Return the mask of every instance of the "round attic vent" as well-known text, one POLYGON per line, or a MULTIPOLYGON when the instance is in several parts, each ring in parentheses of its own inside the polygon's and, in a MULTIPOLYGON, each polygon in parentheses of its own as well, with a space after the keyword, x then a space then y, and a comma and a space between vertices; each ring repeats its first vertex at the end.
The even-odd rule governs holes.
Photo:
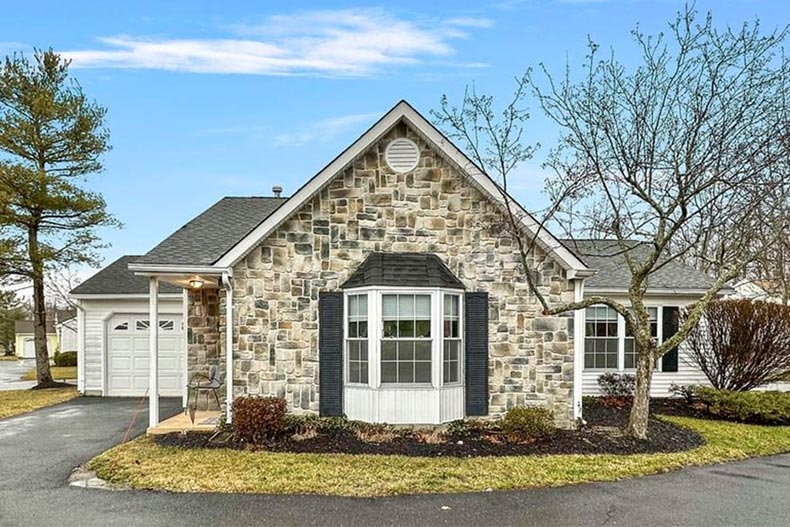
POLYGON ((414 169, 418 164, 420 155, 417 145, 411 140, 404 138, 399 138, 390 142, 387 146, 385 152, 385 158, 386 162, 391 169, 397 173, 405 173, 414 169))

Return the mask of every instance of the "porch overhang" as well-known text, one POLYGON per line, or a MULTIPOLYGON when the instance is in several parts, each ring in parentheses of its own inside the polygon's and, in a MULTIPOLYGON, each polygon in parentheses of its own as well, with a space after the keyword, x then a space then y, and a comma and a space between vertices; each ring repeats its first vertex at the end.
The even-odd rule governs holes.
MULTIPOLYGON (((154 265, 130 263, 128 267, 135 275, 148 277, 149 281, 149 315, 150 319, 149 364, 149 430, 155 429, 159 424, 159 389, 158 385, 159 369, 159 342, 158 306, 160 281, 180 287, 185 290, 210 289, 224 289, 226 296, 226 332, 226 350, 225 365, 226 402, 225 407, 226 421, 230 422, 232 417, 233 379, 232 367, 233 363, 232 268, 209 266, 190 266, 159 264, 154 265)), ((189 323, 185 312, 185 324, 189 323)))

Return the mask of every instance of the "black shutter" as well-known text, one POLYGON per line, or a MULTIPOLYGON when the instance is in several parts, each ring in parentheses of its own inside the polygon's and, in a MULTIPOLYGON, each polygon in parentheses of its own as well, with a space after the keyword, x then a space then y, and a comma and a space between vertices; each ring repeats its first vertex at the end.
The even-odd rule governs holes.
MULTIPOLYGON (((679 320, 679 308, 676 306, 664 306, 663 311, 662 336, 665 341, 677 333, 679 320)), ((678 372, 678 347, 676 346, 664 355, 662 359, 662 372, 678 372)))
POLYGON ((342 397, 343 393, 343 292, 320 292, 319 297, 319 412, 321 416, 339 416, 343 415, 342 397))
POLYGON ((467 416, 484 416, 488 414, 488 293, 465 293, 465 412, 467 416))

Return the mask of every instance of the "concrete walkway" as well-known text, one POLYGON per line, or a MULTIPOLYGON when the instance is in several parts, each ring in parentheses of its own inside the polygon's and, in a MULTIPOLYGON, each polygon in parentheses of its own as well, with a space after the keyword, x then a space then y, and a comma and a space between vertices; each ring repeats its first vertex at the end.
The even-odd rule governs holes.
MULTIPOLYGON (((0 422, 0 471, 4 484, 0 486, 0 525, 29 526, 139 526, 310 525, 473 525, 477 526, 538 525, 691 525, 699 527, 730 525, 787 526, 790 513, 790 454, 619 482, 526 491, 396 497, 380 499, 362 499, 309 496, 277 496, 161 493, 140 491, 109 491, 68 487, 65 482, 74 467, 120 441, 136 407, 137 400, 84 398, 0 422)), ((162 417, 179 412, 180 400, 163 401, 162 417)), ((148 420, 144 412, 139 417, 135 430, 140 433, 148 420)))

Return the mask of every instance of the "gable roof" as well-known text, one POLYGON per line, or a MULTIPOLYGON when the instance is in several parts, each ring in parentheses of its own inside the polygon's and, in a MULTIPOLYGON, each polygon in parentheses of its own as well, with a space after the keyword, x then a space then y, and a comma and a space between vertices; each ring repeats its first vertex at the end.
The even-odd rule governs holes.
MULTIPOLYGON (((580 240, 568 239, 562 241, 591 267, 598 270, 597 274, 585 279, 585 290, 625 290, 629 287, 631 276, 623 251, 617 240, 593 239, 580 240)), ((649 290, 665 290, 674 292, 707 290, 714 284, 715 279, 691 266, 674 259, 649 277, 649 290)), ((647 243, 631 240, 625 242, 629 253, 635 260, 646 259, 651 249, 647 243)))
MULTIPOLYGON (((267 209, 256 214, 240 214, 244 224, 229 228, 232 232, 214 237, 215 229, 225 229, 225 226, 215 226, 214 223, 229 223, 226 217, 212 215, 217 221, 193 221, 131 266, 136 271, 158 271, 156 264, 172 266, 174 273, 177 266, 208 265, 220 269, 230 268, 243 258, 267 236, 288 219, 356 159, 400 122, 404 121, 409 125, 445 159, 467 176, 475 187, 490 199, 504 207, 505 199, 499 186, 435 127, 405 101, 400 101, 369 129, 282 204, 273 210, 267 209), (200 236, 205 229, 212 239, 208 244, 204 244, 200 236), (239 239, 233 239, 246 228, 250 229, 239 239), (199 249, 193 249, 193 245, 207 245, 199 249)), ((531 233, 538 232, 537 241, 544 251, 551 253, 561 266, 568 271, 569 278, 587 276, 593 273, 575 254, 567 249, 514 200, 508 197, 525 230, 531 233)))
POLYGON ((439 257, 433 254, 421 253, 385 253, 375 252, 369 254, 365 260, 341 287, 345 289, 358 287, 371 286, 435 287, 462 289, 465 288, 458 278, 450 271, 439 257))
POLYGON ((209 265, 213 264, 284 203, 288 198, 268 197, 225 197, 176 231, 146 254, 136 259, 134 263, 143 264, 192 265, 209 265))
MULTIPOLYGON (((15 320, 15 334, 34 334, 34 320, 15 320)), ((54 334, 56 333, 54 325, 54 321, 47 319, 46 334, 54 334)))
MULTIPOLYGON (((133 255, 125 255, 116 260, 80 284, 71 291, 70 295, 86 295, 149 294, 149 282, 146 276, 137 276, 127 267, 130 262, 137 260, 141 256, 133 255)), ((160 285, 160 293, 181 293, 182 289, 163 281, 160 285)))

